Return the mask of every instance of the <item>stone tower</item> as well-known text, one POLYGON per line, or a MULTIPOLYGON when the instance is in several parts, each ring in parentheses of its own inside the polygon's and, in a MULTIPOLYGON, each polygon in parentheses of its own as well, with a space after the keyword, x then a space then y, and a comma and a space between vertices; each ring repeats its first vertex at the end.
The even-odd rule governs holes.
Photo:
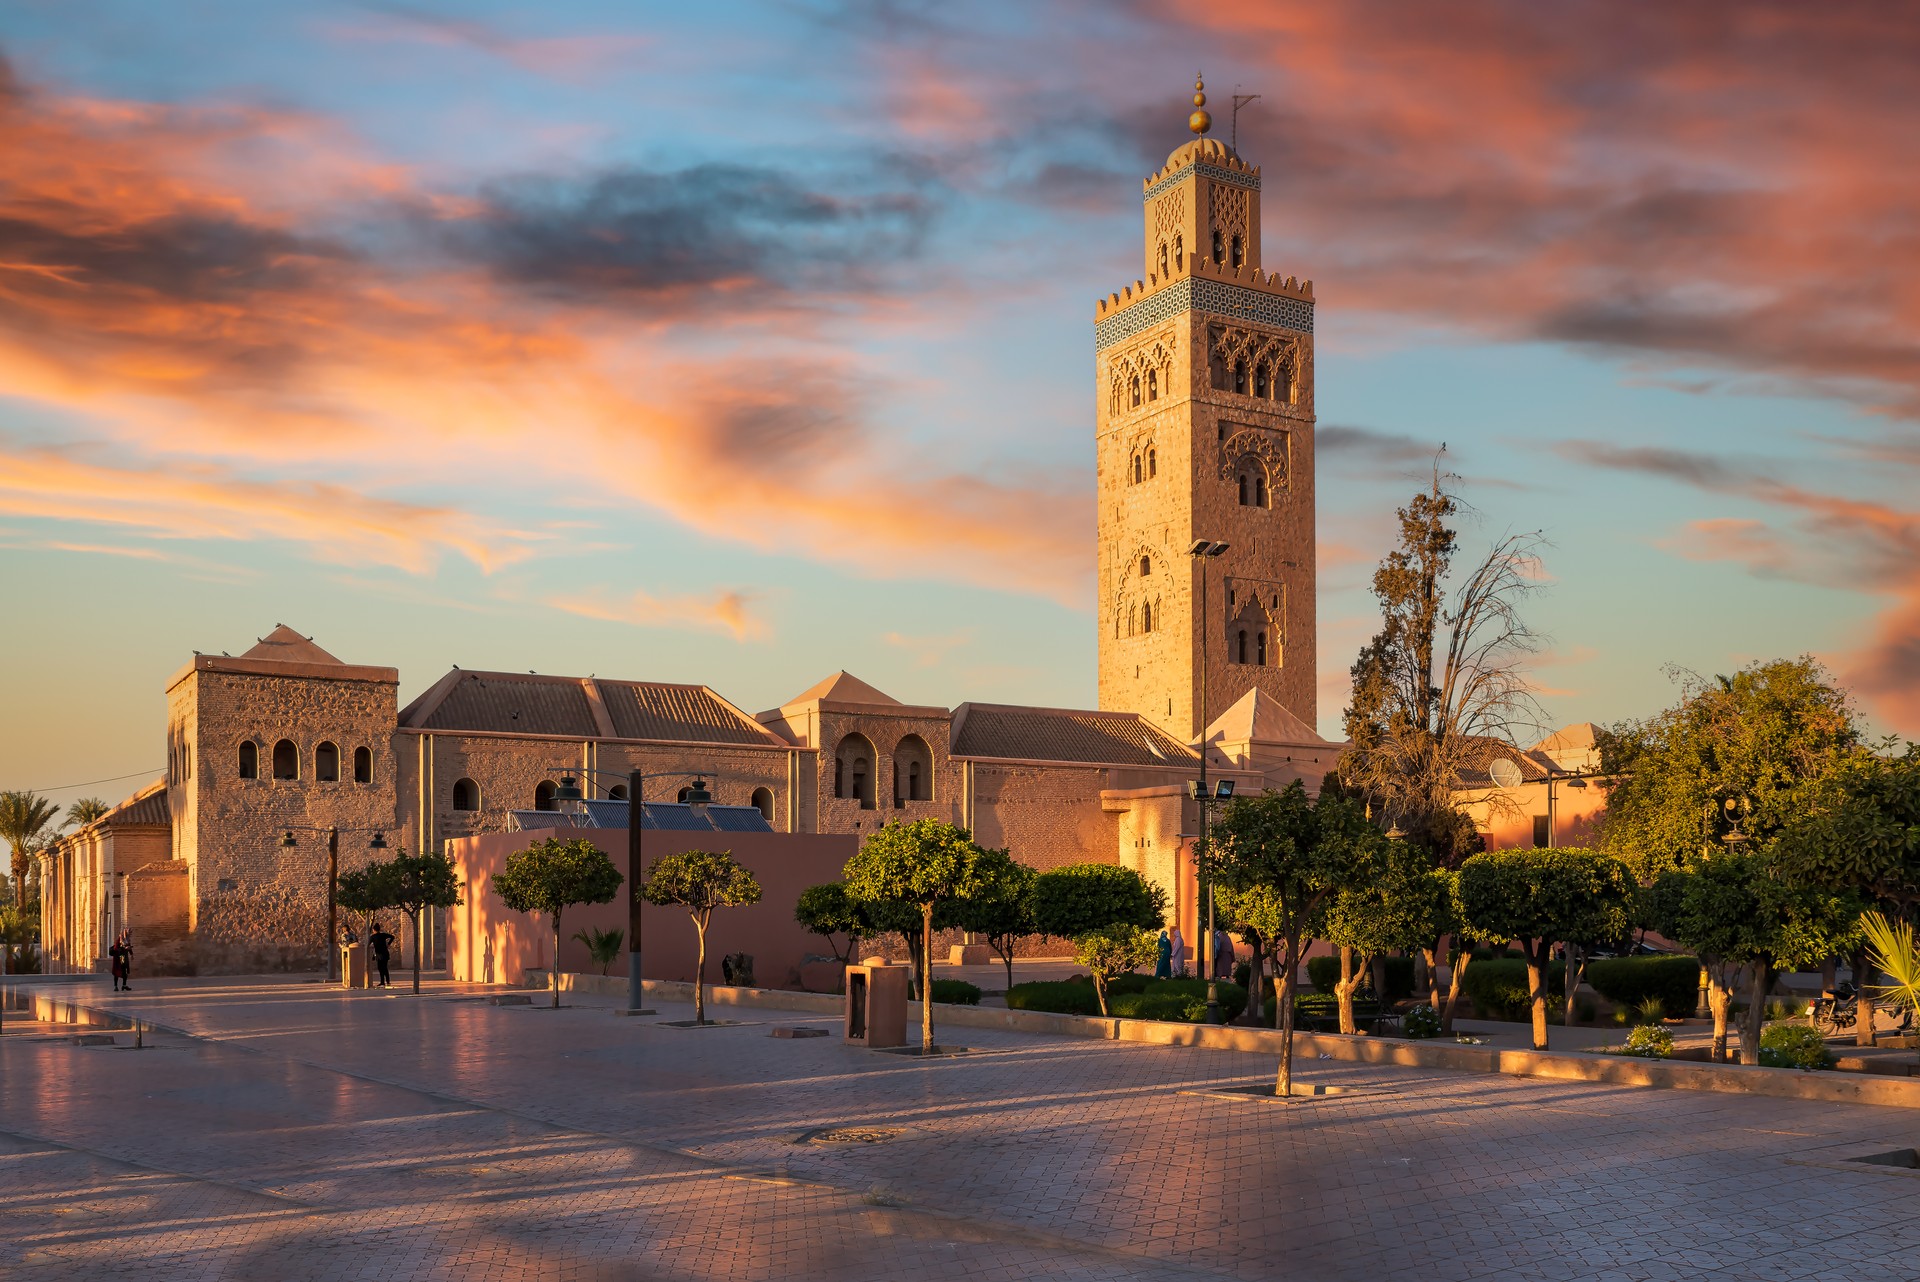
MULTIPOLYGON (((1159 172, 1144 180, 1144 279, 1099 302, 1096 309, 1099 691, 1101 709, 1134 711, 1189 739, 1251 690, 1263 690, 1310 727, 1316 720, 1313 283, 1262 271, 1259 171, 1216 140, 1201 137, 1176 149, 1159 172), (1230 545, 1217 559, 1195 559, 1188 551, 1198 539, 1230 545), (1207 618, 1201 615, 1201 575, 1206 574, 1207 618), (1201 707, 1201 664, 1205 663, 1206 707, 1201 707)), ((1208 115, 1196 110, 1192 128, 1203 134, 1208 115)))

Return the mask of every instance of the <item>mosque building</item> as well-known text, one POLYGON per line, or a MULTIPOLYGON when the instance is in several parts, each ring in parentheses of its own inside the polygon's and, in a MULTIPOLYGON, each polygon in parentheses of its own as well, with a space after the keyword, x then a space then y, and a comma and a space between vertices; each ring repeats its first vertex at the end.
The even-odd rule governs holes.
MULTIPOLYGON (((597 800, 623 799, 628 772, 699 774, 713 795, 712 822, 798 833, 865 834, 892 820, 949 819, 1036 868, 1102 861, 1133 867, 1166 887, 1179 918, 1194 911, 1181 838, 1200 823, 1190 790, 1201 764, 1243 792, 1324 775, 1343 747, 1316 734, 1313 286, 1261 264, 1261 170, 1212 137, 1198 84, 1190 140, 1143 182, 1143 277, 1095 304, 1098 709, 1084 710, 963 702, 954 707, 908 705, 842 671, 773 708, 751 715, 707 685, 452 669, 402 708, 396 668, 344 662, 295 629, 280 625, 241 655, 197 654, 168 681, 167 772, 107 815, 59 841, 43 855, 43 929, 49 970, 93 971, 119 928, 134 928, 145 972, 231 973, 322 965, 330 829, 343 870, 367 861, 379 844, 434 851, 450 839, 522 827, 518 812, 553 810, 563 770, 597 800)), ((649 825, 677 800, 672 780, 646 799, 649 825)))

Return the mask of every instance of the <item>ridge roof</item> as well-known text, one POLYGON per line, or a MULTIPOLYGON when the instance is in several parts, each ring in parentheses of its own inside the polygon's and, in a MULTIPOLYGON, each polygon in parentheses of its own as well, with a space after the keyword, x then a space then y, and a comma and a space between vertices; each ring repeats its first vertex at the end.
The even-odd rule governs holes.
POLYGON ((827 701, 888 706, 904 706, 898 700, 841 669, 781 705, 787 707, 814 701, 827 701))
POLYGON ((278 624, 266 637, 258 638, 256 644, 240 657, 246 659, 336 665, 345 666, 342 661, 313 642, 311 637, 304 636, 286 625, 278 624))
POLYGON ((1134 713, 969 703, 956 710, 952 756, 1089 763, 1104 765, 1183 766, 1199 760, 1195 751, 1134 713))

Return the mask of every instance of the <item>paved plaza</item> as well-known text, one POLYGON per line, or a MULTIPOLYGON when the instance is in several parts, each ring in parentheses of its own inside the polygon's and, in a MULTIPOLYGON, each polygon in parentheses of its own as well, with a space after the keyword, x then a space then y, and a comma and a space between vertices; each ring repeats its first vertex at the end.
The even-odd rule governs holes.
POLYGON ((1847 1163, 1848 1156, 1920 1144, 1920 1112, 1307 1061, 1305 1075, 1363 1092, 1287 1104, 1203 1093, 1270 1080, 1269 1056, 959 1029, 944 1037, 978 1053, 922 1063, 848 1047, 837 1038, 774 1039, 774 1025, 832 1026, 821 1016, 721 1008, 738 1026, 693 1030, 613 1017, 610 1000, 553 1010, 489 1007, 475 990, 435 983, 423 997, 349 994, 298 981, 155 981, 128 995, 89 985, 37 989, 180 1031, 151 1033, 147 1048, 78 1045, 44 1030, 0 1038, 0 1277, 319 1279, 1249 1278, 1342 1279, 1817 1279, 1850 1282, 1920 1277, 1920 1172, 1847 1163))

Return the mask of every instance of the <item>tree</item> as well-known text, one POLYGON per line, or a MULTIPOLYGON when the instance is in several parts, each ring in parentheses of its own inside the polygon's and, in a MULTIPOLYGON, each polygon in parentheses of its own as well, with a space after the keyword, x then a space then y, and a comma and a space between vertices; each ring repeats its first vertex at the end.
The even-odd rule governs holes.
POLYGON ((50 826, 60 813, 55 803, 30 791, 0 791, 0 837, 9 843, 11 850, 10 870, 16 909, 26 908, 26 878, 34 857, 50 833, 50 826))
MULTIPOLYGON (((376 862, 360 869, 339 874, 335 889, 335 902, 342 912, 362 914, 362 938, 371 938, 374 913, 397 905, 397 885, 393 867, 390 863, 376 862)), ((329 942, 329 946, 338 946, 338 940, 329 942)), ((363 975, 363 986, 369 981, 363 975)))
POLYGON ((421 952, 420 915, 425 909, 454 907, 461 904, 463 884, 456 875, 451 859, 441 853, 409 856, 403 846, 374 876, 387 878, 392 905, 405 913, 410 923, 413 947, 412 990, 416 996, 420 990, 421 952))
POLYGON ((1284 790, 1234 798, 1215 823, 1199 860, 1203 873, 1231 899, 1233 915, 1253 926, 1277 958, 1276 994, 1282 1051, 1275 1093, 1291 1095, 1294 987, 1306 938, 1326 901, 1343 886, 1365 880, 1385 839, 1367 820, 1360 803, 1336 791, 1324 791, 1316 804, 1309 801, 1302 783, 1295 781, 1284 790))
POLYGON ((1341 976, 1336 986, 1341 1033, 1357 1032, 1353 1009, 1354 994, 1372 961, 1394 950, 1415 950, 1428 945, 1444 928, 1448 885, 1445 872, 1430 868, 1423 853, 1403 841, 1388 840, 1381 844, 1372 874, 1367 880, 1339 888, 1326 902, 1318 929, 1319 937, 1341 949, 1341 976))
POLYGON ((933 917, 937 905, 973 894, 976 882, 975 866, 980 853, 967 829, 935 819, 921 819, 908 824, 888 823, 869 837, 843 868, 846 888, 857 900, 917 905, 920 915, 922 970, 922 1053, 931 1054, 934 1048, 930 982, 933 917))
POLYGON ((795 908, 795 919, 806 931, 824 936, 841 966, 848 965, 860 939, 869 932, 870 924, 840 881, 807 887, 799 896, 795 908), (833 937, 838 934, 847 936, 844 949, 835 943, 833 937))
POLYGON ((1071 940, 1118 924, 1144 928, 1161 926, 1165 915, 1165 892, 1134 870, 1110 864, 1079 864, 1038 873, 1033 884, 1033 919, 1040 933, 1071 940))
POLYGON ((706 934, 713 913, 718 907, 746 906, 760 901, 762 890, 753 873, 735 862, 730 852, 689 851, 663 856, 650 867, 642 893, 648 902, 658 905, 682 904, 688 911, 698 934, 695 1024, 704 1025, 704 970, 706 955, 706 934))
POLYGON ((984 937, 1002 960, 1006 970, 1008 988, 1013 987, 1013 951, 1018 940, 1040 932, 1035 918, 1034 891, 1037 875, 1033 869, 1012 859, 1007 849, 983 849, 975 861, 976 884, 972 894, 944 905, 943 923, 984 937))
POLYGON ((1150 931, 1130 924, 1114 924, 1098 930, 1082 934, 1074 939, 1076 961, 1087 968, 1093 980, 1101 1016, 1108 1015, 1106 982, 1114 975, 1131 972, 1153 961, 1157 951, 1157 937, 1150 931))
POLYGON ((1624 862, 1596 851, 1574 848, 1541 849, 1513 848, 1481 853, 1466 860, 1459 871, 1458 898, 1463 928, 1474 937, 1494 943, 1519 942, 1526 961, 1532 998, 1534 1049, 1547 1050, 1547 976, 1552 947, 1557 942, 1569 943, 1568 992, 1576 990, 1584 965, 1582 945, 1621 938, 1629 929, 1635 882, 1624 862))
POLYGON ((553 933, 552 1004, 556 1008, 560 1005, 559 957, 563 910, 575 904, 611 903, 625 879, 607 854, 585 838, 564 839, 553 837, 507 856, 505 867, 491 878, 492 890, 514 912, 549 914, 553 933))
POLYGON ((573 938, 585 946, 591 960, 601 965, 603 977, 608 974, 610 966, 624 949, 625 933, 623 929, 583 929, 574 933, 573 938))
MULTIPOLYGON (((1765 852, 1738 849, 1718 853, 1662 875, 1649 895, 1658 929, 1695 952, 1708 972, 1710 1009, 1714 1018, 1713 1053, 1715 1060, 1725 1058, 1729 1017, 1739 970, 1747 971, 1748 1007, 1739 1031, 1741 1063, 1757 1065, 1766 994, 1778 968, 1811 965, 1855 945, 1861 906, 1857 897, 1808 888, 1782 877, 1779 865, 1765 852)), ((1860 1011, 1870 1011, 1870 999, 1860 983, 1860 1011)))
POLYGON ((62 826, 83 827, 109 813, 112 807, 102 799, 95 797, 77 799, 69 806, 62 826))

